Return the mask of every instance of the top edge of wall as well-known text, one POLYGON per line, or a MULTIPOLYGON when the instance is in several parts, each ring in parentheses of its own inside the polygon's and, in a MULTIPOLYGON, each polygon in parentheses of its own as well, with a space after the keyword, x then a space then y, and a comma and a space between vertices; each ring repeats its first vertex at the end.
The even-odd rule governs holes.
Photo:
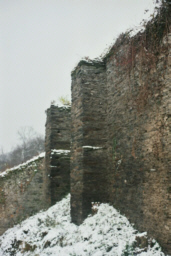
POLYGON ((139 32, 135 35, 131 36, 129 32, 122 33, 116 40, 115 42, 109 50, 101 59, 96 58, 98 59, 91 60, 89 59, 85 60, 81 60, 73 70, 71 73, 72 77, 76 75, 77 70, 82 66, 84 65, 89 66, 102 67, 106 67, 106 63, 110 57, 116 53, 118 49, 121 45, 131 43, 129 44, 134 43, 138 46, 138 42, 142 44, 142 38, 144 37, 146 42, 149 41, 146 45, 146 48, 152 48, 154 52, 156 50, 157 52, 157 47, 161 42, 164 36, 165 35, 166 35, 168 31, 167 30, 169 26, 171 23, 171 18, 170 14, 171 10, 171 1, 169 0, 164 0, 158 11, 156 16, 154 15, 152 19, 146 24, 143 25, 145 25, 145 29, 144 30, 139 32), (155 44, 151 43, 155 41, 155 44))
POLYGON ((46 110, 46 113, 52 109, 58 110, 61 111, 66 110, 70 110, 71 108, 71 106, 69 105, 60 106, 53 104, 49 105, 51 106, 46 110))
POLYGON ((147 22, 147 24, 144 23, 144 30, 139 32, 133 36, 131 36, 131 30, 127 32, 123 33, 121 33, 107 53, 102 57, 103 62, 106 63, 110 57, 116 53, 119 47, 125 44, 133 44, 137 46, 138 48, 139 44, 144 45, 144 43, 146 48, 148 51, 148 48, 157 53, 159 47, 163 39, 163 37, 169 33, 169 27, 171 24, 171 1, 169 0, 163 0, 162 4, 158 9, 156 6, 157 10, 157 14, 152 15, 152 19, 147 22), (144 37, 144 41, 142 40, 144 37))
POLYGON ((99 68, 105 68, 106 66, 104 62, 105 61, 97 60, 81 60, 74 69, 71 73, 71 76, 74 76, 79 68, 82 66, 89 66, 99 68))

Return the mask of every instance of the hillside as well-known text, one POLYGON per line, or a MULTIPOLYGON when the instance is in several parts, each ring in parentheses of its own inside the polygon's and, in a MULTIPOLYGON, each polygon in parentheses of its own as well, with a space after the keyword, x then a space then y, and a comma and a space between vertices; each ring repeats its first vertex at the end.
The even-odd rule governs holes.
POLYGON ((63 256, 102 256, 106 255, 111 256, 125 256, 129 255, 150 256, 164 256, 165 254, 161 252, 161 248, 155 240, 148 240, 146 234, 147 233, 138 233, 129 222, 126 217, 123 216, 111 206, 104 204, 98 205, 96 202, 92 208, 92 214, 84 221, 82 225, 78 226, 71 223, 70 212, 70 194, 68 196, 44 212, 41 212, 29 218, 13 228, 6 231, 0 238, 0 256, 45 256, 49 255, 54 256, 58 255, 63 256))

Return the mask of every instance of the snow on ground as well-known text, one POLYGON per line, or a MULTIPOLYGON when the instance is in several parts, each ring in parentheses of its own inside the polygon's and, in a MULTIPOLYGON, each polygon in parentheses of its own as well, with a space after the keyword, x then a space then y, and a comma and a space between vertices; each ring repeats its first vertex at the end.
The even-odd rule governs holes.
POLYGON ((4 177, 5 176, 9 173, 18 169, 18 170, 24 168, 28 165, 36 161, 37 160, 45 157, 45 152, 42 153, 37 156, 36 156, 29 160, 24 163, 9 169, 5 170, 4 172, 0 173, 0 177, 4 177))
POLYGON ((68 196, 50 208, 45 212, 41 212, 29 218, 13 228, 6 231, 0 238, 0 256, 9 256, 13 255, 18 256, 49 256, 47 255, 56 256, 124 256, 128 255, 151 256, 164 256, 159 246, 155 240, 151 241, 152 248, 148 245, 145 251, 135 246, 134 247, 136 235, 140 239, 146 235, 138 233, 130 224, 126 217, 123 216, 111 206, 107 204, 95 205, 93 209, 94 215, 90 216, 79 226, 74 225, 71 221, 70 214, 70 196, 68 196))

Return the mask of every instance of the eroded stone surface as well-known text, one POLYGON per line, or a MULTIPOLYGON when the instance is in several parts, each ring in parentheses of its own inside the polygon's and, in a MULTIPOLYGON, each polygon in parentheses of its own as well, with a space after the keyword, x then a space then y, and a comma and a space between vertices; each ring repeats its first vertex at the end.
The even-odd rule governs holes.
POLYGON ((60 107, 52 105, 47 111, 46 129, 45 146, 46 155, 45 157, 46 161, 46 166, 44 176, 44 190, 46 202, 52 205, 63 198, 67 194, 69 193, 70 189, 70 146, 71 128, 70 107, 60 107))
POLYGON ((9 228, 30 216, 33 215, 42 209, 46 209, 47 205, 46 205, 44 200, 43 183, 44 161, 44 157, 32 162, 25 166, 18 169, 12 171, 3 177, 0 177, 0 235, 9 228))
POLYGON ((166 252, 171 253, 171 159, 171 68, 170 63, 171 47, 170 40, 171 36, 169 28, 162 41, 151 37, 146 38, 147 33, 161 35, 157 29, 161 29, 160 24, 157 28, 152 24, 147 27, 145 32, 130 39, 124 34, 119 38, 103 62, 89 62, 81 61, 72 74, 72 108, 71 112, 72 126, 71 179, 71 212, 73 222, 80 224, 90 211, 92 201, 109 202, 129 218, 140 231, 147 231, 150 236, 155 238, 164 248, 166 252), (96 152, 95 147, 101 148, 96 152))
POLYGON ((106 69, 104 63, 96 63, 93 65, 88 64, 90 63, 82 62, 78 67, 72 77, 72 109, 71 113, 72 121, 72 128, 71 132, 72 138, 71 148, 72 152, 71 163, 71 211, 72 221, 77 224, 81 224, 83 221, 91 211, 91 202, 97 201, 106 202, 108 196, 106 188, 107 187, 106 162, 106 141, 107 135, 104 131, 106 130, 106 102, 107 98, 106 83, 106 69))

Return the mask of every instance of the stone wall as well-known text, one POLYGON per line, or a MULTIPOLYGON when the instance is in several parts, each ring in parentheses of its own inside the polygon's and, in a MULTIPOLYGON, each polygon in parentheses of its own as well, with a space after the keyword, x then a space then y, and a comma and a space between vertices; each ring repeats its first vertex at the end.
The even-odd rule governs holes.
POLYGON ((170 17, 171 7, 164 6, 157 17, 146 26, 146 30, 131 38, 127 33, 120 36, 103 61, 81 61, 72 74, 72 108, 70 114, 70 108, 51 105, 47 112, 45 147, 46 152, 45 159, 45 165, 42 157, 14 169, 0 176, 0 234, 16 223, 42 209, 54 204, 68 193, 71 185, 71 215, 73 223, 80 224, 91 211, 91 202, 109 202, 130 220, 139 231, 147 231, 149 236, 155 238, 162 246, 166 252, 171 253, 171 108, 171 24, 170 17), (71 147, 71 176, 70 173, 70 145, 71 147))
POLYGON ((70 108, 62 107, 57 107, 52 105, 47 111, 46 134, 46 139, 45 143, 46 155, 44 153, 37 157, 17 167, 8 170, 0 174, 0 235, 9 228, 32 215, 43 209, 46 209, 60 200, 70 191, 70 113, 70 108))
POLYGON ((140 231, 148 231, 149 236, 153 237, 167 250, 171 252, 171 205, 170 201, 171 163, 171 139, 170 135, 171 123, 171 69, 170 65, 171 41, 171 34, 168 34, 167 41, 165 36, 160 45, 158 55, 153 51, 145 47, 139 42, 132 40, 131 45, 122 38, 117 49, 117 56, 115 52, 106 60, 107 78, 108 104, 107 118, 108 134, 108 149, 109 165, 108 165, 110 193, 110 202, 131 220, 140 231), (134 56, 129 55, 130 49, 134 52, 134 56))
POLYGON ((71 116, 72 122, 71 179, 71 213, 73 222, 80 224, 91 211, 91 201, 109 202, 130 220, 141 231, 147 231, 149 236, 154 238, 161 244, 165 251, 171 253, 171 151, 171 34, 170 7, 164 7, 159 14, 148 24, 145 31, 131 38, 126 33, 120 36, 111 50, 102 62, 93 61, 91 62, 81 61, 72 74, 72 103, 71 116))
POLYGON ((71 168, 72 172, 71 177, 71 209, 72 221, 77 224, 80 224, 91 211, 91 202, 96 201, 106 201, 107 195, 106 188, 107 184, 105 169, 106 171, 106 141, 107 135, 104 131, 106 130, 106 103, 107 97, 105 64, 98 62, 94 64, 83 62, 79 63, 77 68, 72 75, 72 109, 71 113, 72 119, 72 128, 71 132, 72 136, 71 143, 72 156, 71 161, 71 168))
POLYGON ((6 171, 6 172, 1 173, 0 178, 0 235, 9 228, 30 216, 34 214, 42 209, 44 209, 49 205, 46 205, 44 201, 43 182, 44 160, 44 155, 40 155, 39 157, 19 166, 6 171))
POLYGON ((70 190, 70 139, 71 135, 70 134, 71 126, 70 111, 70 107, 60 107, 52 105, 47 111, 46 131, 45 142, 45 149, 46 153, 45 160, 46 165, 44 177, 44 190, 46 201, 50 205, 52 205, 63 198, 70 190))

